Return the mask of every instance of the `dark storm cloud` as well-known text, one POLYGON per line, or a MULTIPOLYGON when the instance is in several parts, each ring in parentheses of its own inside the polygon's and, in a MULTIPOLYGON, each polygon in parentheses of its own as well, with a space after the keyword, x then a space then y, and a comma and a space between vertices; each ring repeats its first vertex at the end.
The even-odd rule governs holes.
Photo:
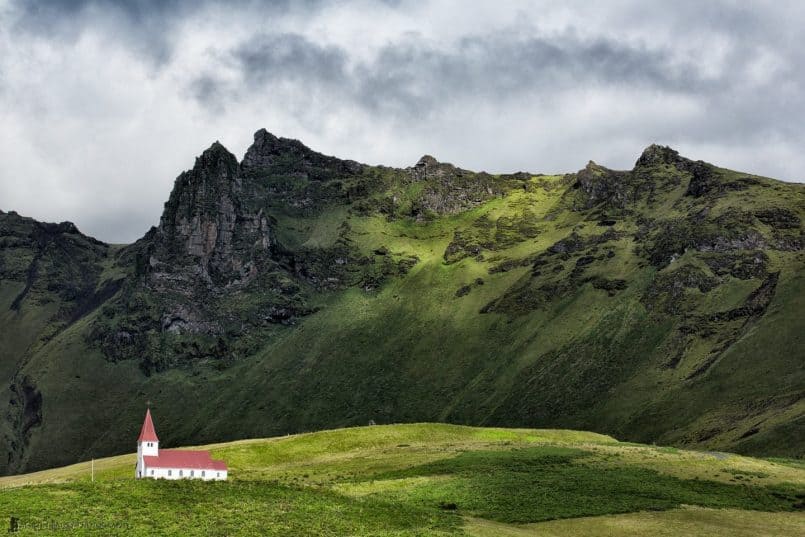
MULTIPOLYGON (((358 66, 355 72, 359 89, 357 101, 376 104, 381 109, 384 102, 395 102, 404 108, 411 102, 428 108, 450 99, 475 96, 487 99, 504 99, 521 94, 550 94, 558 89, 583 83, 648 85, 674 91, 703 83, 692 70, 675 73, 663 51, 633 48, 603 39, 587 41, 571 36, 544 38, 526 38, 486 35, 463 38, 454 49, 447 51, 431 48, 426 44, 411 42, 385 47, 374 62, 358 66)), ((410 113, 417 114, 428 110, 414 109, 410 113)))
POLYGON ((518 36, 480 35, 465 37, 448 49, 441 49, 416 36, 409 36, 381 48, 373 60, 353 62, 347 49, 322 45, 297 34, 260 35, 250 38, 221 57, 228 59, 228 65, 236 67, 240 78, 233 83, 217 80, 214 75, 205 74, 192 81, 193 94, 204 105, 218 109, 223 99, 234 96, 247 99, 258 98, 262 90, 277 84, 298 83, 302 93, 313 88, 328 90, 350 100, 354 106, 411 117, 425 115, 442 102, 459 98, 507 99, 520 94, 550 94, 558 89, 585 83, 605 85, 637 85, 665 91, 690 93, 716 91, 727 81, 708 81, 691 65, 675 65, 667 50, 625 45, 608 39, 584 40, 572 34, 547 38, 534 38, 518 36))
POLYGON ((25 12, 29 18, 44 17, 52 17, 75 16, 92 7, 117 10, 125 14, 134 21, 142 21, 156 14, 164 15, 178 10, 194 3, 184 0, 131 0, 127 1, 115 0, 30 0, 16 2, 25 12))
MULTIPOLYGON (((357 108, 405 121, 425 117, 452 101, 494 101, 500 106, 524 96, 550 101, 557 93, 575 88, 645 90, 668 96, 687 96, 698 101, 704 112, 685 134, 693 140, 746 140, 776 134, 801 138, 803 114, 797 102, 805 102, 803 53, 789 27, 780 27, 781 20, 753 10, 722 3, 705 4, 684 2, 678 10, 662 14, 671 29, 670 35, 682 43, 701 32, 731 37, 714 71, 699 56, 678 55, 675 40, 650 45, 641 40, 622 41, 609 37, 584 37, 573 27, 558 35, 532 36, 528 28, 465 36, 446 46, 417 35, 405 35, 380 47, 371 59, 352 59, 349 49, 326 46, 297 34, 263 34, 246 39, 235 49, 221 52, 238 71, 239 79, 222 82, 210 75, 200 78, 192 84, 215 91, 194 92, 203 105, 220 110, 224 101, 270 98, 273 85, 298 84, 300 101, 315 91, 326 91, 357 108), (789 66, 800 66, 758 75, 759 80, 751 80, 751 63, 760 61, 762 51, 770 51, 789 66)), ((624 26, 651 23, 658 10, 640 6, 620 21, 624 26)))
POLYGON ((233 54, 247 84, 255 86, 275 80, 309 82, 313 79, 323 84, 341 84, 345 81, 347 53, 343 49, 333 46, 324 46, 316 44, 302 36, 293 34, 282 34, 278 35, 257 35, 240 46, 233 54))
POLYGON ((193 3, 182 0, 141 0, 125 1, 103 0, 24 0, 13 3, 18 11, 16 30, 68 41, 77 39, 88 24, 100 24, 107 30, 115 32, 117 39, 126 39, 131 47, 158 63, 167 60, 171 51, 169 31, 174 21, 191 7, 193 3))
MULTIPOLYGON (((81 22, 80 17, 94 11, 115 13, 123 17, 126 22, 135 26, 143 26, 162 21, 169 26, 177 18, 188 15, 191 11, 200 11, 207 5, 217 3, 212 0, 18 0, 13 3, 23 14, 22 22, 32 28, 53 24, 70 23, 75 24, 81 22)), ((234 10, 246 6, 257 6, 262 9, 287 10, 293 2, 289 0, 228 0, 226 4, 234 10)), ((297 3, 307 7, 311 7, 320 2, 314 0, 303 0, 297 3)))
MULTIPOLYGON (((130 47, 146 57, 157 66, 169 60, 174 48, 172 34, 177 24, 195 13, 203 12, 207 6, 221 5, 213 0, 18 0, 12 3, 18 14, 16 27, 21 31, 73 41, 88 27, 108 32, 114 40, 125 40, 130 47)), ((226 4, 230 9, 254 8, 263 13, 281 14, 294 6, 298 9, 312 9, 321 2, 317 0, 302 0, 295 3, 290 0, 228 0, 226 4)))

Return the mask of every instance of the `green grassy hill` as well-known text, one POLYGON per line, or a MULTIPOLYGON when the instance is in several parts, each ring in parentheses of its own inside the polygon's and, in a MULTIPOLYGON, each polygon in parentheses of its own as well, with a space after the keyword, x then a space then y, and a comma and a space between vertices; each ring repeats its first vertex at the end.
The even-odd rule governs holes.
POLYGON ((19 519, 20 535, 34 534, 49 526, 53 534, 200 535, 473 535, 606 535, 610 536, 643 535, 801 535, 805 528, 805 469, 800 462, 759 460, 725 453, 691 451, 618 442, 604 435, 576 431, 482 428, 435 424, 414 424, 352 428, 278 438, 247 440, 204 446, 229 463, 231 480, 224 482, 134 481, 133 474, 134 454, 95 461, 95 482, 90 481, 90 463, 0 479, 0 515, 19 519))
POLYGON ((176 183, 159 224, 133 245, 109 246, 84 236, 69 224, 43 224, 12 213, 0 213, 0 436, 8 450, 0 456, 0 474, 28 471, 131 450, 146 400, 152 401, 167 442, 177 445, 269 436, 370 423, 437 421, 475 425, 570 428, 597 431, 625 440, 772 456, 805 456, 805 251, 803 185, 784 183, 683 158, 669 148, 649 146, 629 171, 613 171, 593 163, 576 173, 559 175, 475 173, 425 157, 409 169, 368 166, 321 155, 296 142, 259 131, 242 162, 216 143, 176 183))

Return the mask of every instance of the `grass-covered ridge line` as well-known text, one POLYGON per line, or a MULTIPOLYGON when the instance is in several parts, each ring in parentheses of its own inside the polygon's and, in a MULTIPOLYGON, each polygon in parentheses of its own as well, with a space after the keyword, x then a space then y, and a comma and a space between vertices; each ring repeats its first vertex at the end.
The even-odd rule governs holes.
POLYGON ((158 427, 174 445, 270 436, 362 424, 435 421, 476 425, 590 429, 634 441, 768 456, 805 457, 805 339, 805 243, 803 187, 688 160, 667 147, 649 146, 631 170, 615 171, 593 163, 576 173, 555 175, 476 173, 427 158, 406 169, 364 165, 320 155, 298 143, 261 132, 242 163, 217 143, 178 179, 161 224, 132 246, 99 245, 70 226, 46 225, 8 213, 0 213, 0 303, 0 435, 8 449, 0 458, 0 473, 20 472, 127 451, 147 399, 160 411, 158 427))
POLYGON ((539 535, 545 520, 565 520, 564 532, 583 531, 598 520, 608 525, 611 535, 628 535, 632 522, 620 524, 608 515, 644 517, 646 512, 659 513, 687 525, 690 535, 718 534, 743 521, 745 516, 757 516, 780 535, 793 535, 805 525, 802 504, 805 493, 805 471, 793 465, 720 453, 709 454, 618 442, 603 435, 575 431, 477 428, 434 424, 415 424, 350 428, 278 438, 249 440, 206 446, 229 463, 231 479, 226 482, 136 481, 131 477, 133 454, 96 461, 96 481, 90 483, 89 464, 0 479, 0 512, 15 516, 28 528, 54 521, 75 526, 58 534, 76 534, 75 524, 93 522, 99 527, 123 527, 126 534, 203 535, 484 535, 488 534, 539 535))

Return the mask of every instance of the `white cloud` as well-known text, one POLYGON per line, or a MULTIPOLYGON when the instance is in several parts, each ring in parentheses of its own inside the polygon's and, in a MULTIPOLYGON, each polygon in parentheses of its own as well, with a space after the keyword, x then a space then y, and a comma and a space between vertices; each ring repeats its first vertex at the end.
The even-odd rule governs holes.
POLYGON ((83 231, 109 241, 132 241, 156 223, 176 176, 216 139, 241 157, 257 128, 264 127, 278 135, 298 138, 319 151, 366 162, 406 166, 426 152, 474 170, 551 172, 577 170, 590 158, 612 167, 630 167, 645 144, 669 143, 693 158, 788 180, 803 180, 803 57, 798 40, 805 13, 797 3, 756 4, 680 2, 674 7, 622 1, 592 6, 587 2, 478 2, 469 10, 466 2, 336 2, 219 4, 186 2, 128 4, 90 0, 83 2, 2 5, 0 13, 0 207, 50 221, 73 220, 83 231))

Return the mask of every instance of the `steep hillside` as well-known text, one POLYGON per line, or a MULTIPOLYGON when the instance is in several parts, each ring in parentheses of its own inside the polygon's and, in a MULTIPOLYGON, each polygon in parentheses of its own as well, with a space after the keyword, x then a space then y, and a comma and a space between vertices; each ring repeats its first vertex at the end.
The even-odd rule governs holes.
POLYGON ((692 536, 800 536, 804 528, 805 467, 791 460, 768 461, 720 453, 705 453, 619 442, 603 435, 578 431, 483 428, 438 424, 410 424, 352 428, 269 439, 255 439, 205 446, 229 464, 230 478, 225 482, 133 480, 133 454, 94 461, 94 482, 90 463, 0 479, 0 511, 17 519, 20 534, 35 534, 44 527, 54 535, 203 535, 508 536, 566 535, 603 536, 683 535, 692 536))
POLYGON ((337 159, 261 130, 241 163, 217 142, 177 179, 158 226, 133 245, 115 248, 80 235, 71 224, 40 224, 11 213, 1 214, 0 307, 0 372, 9 396, 0 400, 0 428, 9 453, 0 459, 0 472, 13 473, 130 450, 145 400, 161 414, 169 443, 208 442, 358 424, 433 420, 472 424, 569 427, 603 432, 624 439, 770 455, 802 456, 805 443, 805 319, 804 188, 683 158, 669 147, 649 146, 630 171, 613 171, 591 162, 579 173, 560 175, 475 173, 426 157, 410 168, 396 169, 337 159))

